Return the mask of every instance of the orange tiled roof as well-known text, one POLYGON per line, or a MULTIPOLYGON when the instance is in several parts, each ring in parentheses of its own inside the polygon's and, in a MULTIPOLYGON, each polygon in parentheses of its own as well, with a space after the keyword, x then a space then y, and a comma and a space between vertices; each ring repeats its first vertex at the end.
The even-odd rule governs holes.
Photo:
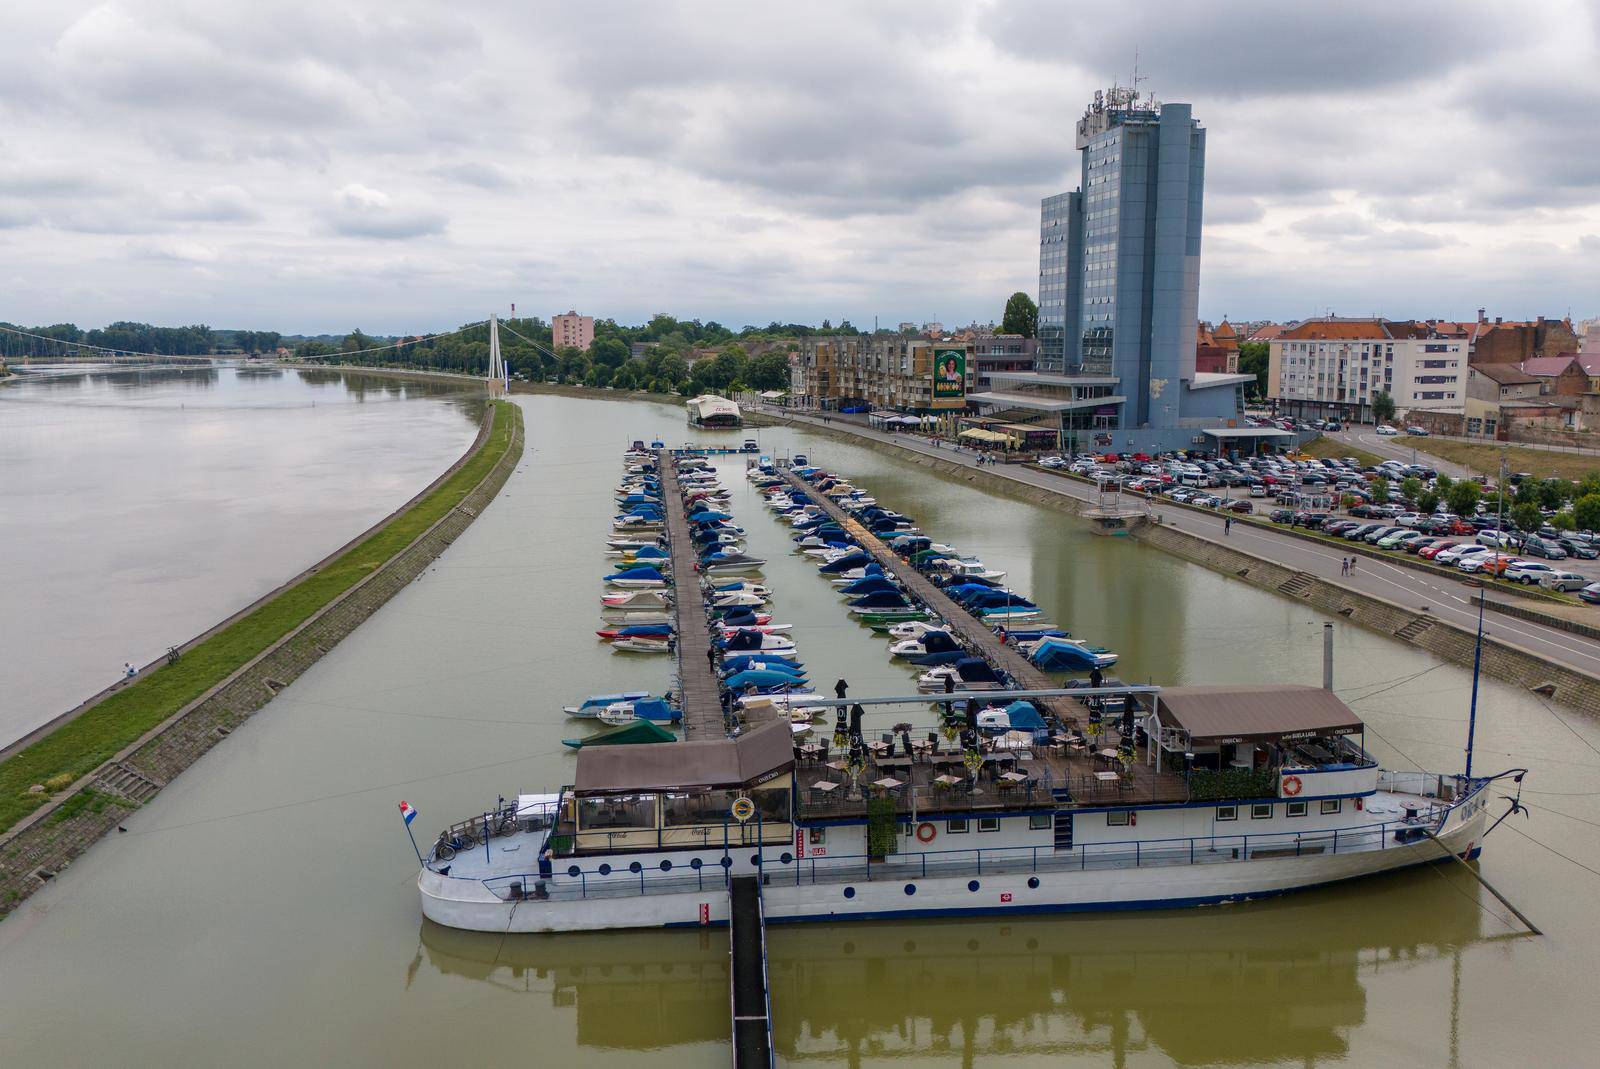
POLYGON ((1380 338, 1387 338, 1392 336, 1384 323, 1378 320, 1315 319, 1305 321, 1297 326, 1283 330, 1277 337, 1284 340, 1354 340, 1380 338))

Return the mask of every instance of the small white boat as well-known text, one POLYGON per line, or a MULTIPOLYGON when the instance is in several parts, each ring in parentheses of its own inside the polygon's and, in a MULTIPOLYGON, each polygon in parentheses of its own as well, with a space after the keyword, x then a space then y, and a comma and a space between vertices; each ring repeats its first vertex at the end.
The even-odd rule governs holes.
POLYGON ((601 601, 606 610, 619 609, 627 609, 664 610, 671 607, 672 602, 669 594, 663 591, 649 590, 627 592, 615 591, 602 594, 601 601))
POLYGON ((735 592, 718 596, 712 599, 709 604, 712 609, 725 609, 743 607, 756 607, 766 605, 769 599, 763 596, 742 592, 735 592))
POLYGON ((632 653, 663 654, 671 652, 671 648, 665 638, 661 639, 641 637, 628 637, 615 640, 609 644, 613 650, 632 653))
POLYGON ((666 585, 665 580, 659 579, 637 578, 612 578, 604 581, 610 585, 621 589, 640 590, 657 590, 664 589, 666 585))
POLYGON ((631 713, 632 702, 650 697, 650 691, 634 691, 591 696, 578 706, 564 707, 564 711, 572 717, 587 719, 598 719, 600 712, 608 707, 621 703, 626 703, 631 713))
POLYGON ((929 631, 941 631, 946 630, 946 626, 940 621, 904 621, 889 626, 887 633, 893 640, 919 639, 929 631))
POLYGON ((955 578, 965 579, 972 578, 997 582, 1005 577, 1007 573, 986 568, 981 561, 975 558, 939 558, 934 565, 955 578))
POLYGON ((793 652, 796 648, 796 644, 792 640, 780 635, 760 633, 761 639, 759 645, 727 651, 733 655, 746 654, 759 654, 764 653, 778 655, 782 655, 793 652))
POLYGON ((792 630, 793 625, 785 623, 778 624, 770 623, 754 624, 735 626, 721 626, 722 635, 727 636, 742 630, 752 630, 768 634, 780 633, 792 630))

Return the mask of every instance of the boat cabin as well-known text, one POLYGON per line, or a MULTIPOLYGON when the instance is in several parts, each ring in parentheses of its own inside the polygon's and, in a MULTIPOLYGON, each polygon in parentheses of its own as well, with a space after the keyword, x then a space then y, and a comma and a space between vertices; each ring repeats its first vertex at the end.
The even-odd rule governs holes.
POLYGON ((1168 688, 1158 694, 1144 726, 1148 736, 1158 742, 1149 751, 1156 768, 1187 773, 1191 794, 1198 798, 1255 797, 1309 798, 1336 797, 1370 792, 1377 787, 1378 766, 1357 740, 1364 735, 1364 723, 1333 691, 1307 686, 1263 685, 1259 686, 1204 686, 1168 688))
POLYGON ((563 792, 556 834, 559 855, 588 854, 786 842, 793 838, 791 802, 795 757, 788 723, 774 721, 754 728, 739 737, 580 750, 574 784, 563 792), (739 798, 749 798, 749 817, 740 821, 735 804, 739 798))

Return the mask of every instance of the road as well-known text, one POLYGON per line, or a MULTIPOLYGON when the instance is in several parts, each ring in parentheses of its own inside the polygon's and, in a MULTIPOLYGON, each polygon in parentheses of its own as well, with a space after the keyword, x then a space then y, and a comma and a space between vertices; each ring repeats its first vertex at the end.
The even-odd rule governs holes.
MULTIPOLYGON (((1222 515, 1166 504, 1163 510, 1163 524, 1234 545, 1242 551, 1287 567, 1381 598, 1414 611, 1425 610, 1438 619, 1472 631, 1476 629, 1478 612, 1468 599, 1475 589, 1466 582, 1360 555, 1354 576, 1340 575, 1341 554, 1337 550, 1300 537, 1251 524, 1238 523, 1226 534, 1222 515)), ((1542 658, 1600 676, 1600 643, 1567 631, 1517 619, 1491 616, 1484 633, 1522 648, 1542 658)), ((837 429, 976 469, 975 454, 946 447, 936 449, 924 439, 878 431, 847 419, 832 417, 825 423, 819 418, 774 408, 770 413, 800 422, 837 429)), ((1096 491, 1086 483, 1017 464, 977 469, 988 479, 1007 480, 1046 489, 1086 502, 1096 501, 1096 491)))
POLYGON ((1397 444, 1397 438, 1378 435, 1372 427, 1356 426, 1339 432, 1323 435, 1328 439, 1341 442, 1388 459, 1396 460, 1406 464, 1419 463, 1455 479, 1481 474, 1461 465, 1453 463, 1428 453, 1420 452, 1408 444, 1397 444))

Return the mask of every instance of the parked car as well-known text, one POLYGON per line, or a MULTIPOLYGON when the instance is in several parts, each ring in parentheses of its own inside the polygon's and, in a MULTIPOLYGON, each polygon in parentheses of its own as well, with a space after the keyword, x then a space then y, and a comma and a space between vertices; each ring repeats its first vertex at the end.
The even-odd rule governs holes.
POLYGON ((1588 578, 1573 572, 1559 571, 1553 571, 1539 580, 1540 585, 1548 589, 1560 591, 1581 591, 1589 582, 1588 578))
POLYGON ((1460 547, 1463 543, 1452 541, 1441 541, 1419 550, 1418 556, 1430 560, 1436 559, 1442 553, 1460 547))
POLYGON ((1555 574, 1556 570, 1549 565, 1538 561, 1519 560, 1509 565, 1502 573, 1506 579, 1528 585, 1534 585, 1540 583, 1545 577, 1555 574))
POLYGON ((1379 424, 1376 429, 1376 433, 1381 436, 1395 436, 1399 434, 1397 429, 1386 424, 1379 424))
POLYGON ((1377 540, 1377 547, 1384 549, 1402 549, 1412 542, 1426 540, 1426 536, 1413 530, 1405 530, 1389 534, 1377 540))
POLYGON ((1555 542, 1535 537, 1529 537, 1524 542, 1521 548, 1522 552, 1527 555, 1553 560, 1565 560, 1568 555, 1565 549, 1555 542))
POLYGON ((1254 508, 1250 501, 1242 499, 1232 501, 1227 508, 1234 513, 1247 514, 1253 514, 1254 508))
POLYGON ((1592 604, 1600 604, 1600 583, 1591 583, 1581 588, 1578 592, 1578 597, 1585 602, 1592 604))
POLYGON ((1490 552, 1489 547, 1473 543, 1466 543, 1436 554, 1434 560, 1438 563, 1448 565, 1458 565, 1461 560, 1468 557, 1483 555, 1490 552))
POLYGON ((1557 544, 1567 551, 1569 556, 1578 559, 1595 559, 1600 558, 1600 551, 1590 544, 1571 538, 1562 538, 1557 540, 1557 544))
POLYGON ((1477 532, 1476 540, 1480 545, 1495 547, 1509 547, 1515 544, 1513 537, 1507 532, 1489 529, 1477 532))
POLYGON ((1427 437, 1429 434, 1428 430, 1418 425, 1408 425, 1405 429, 1406 434, 1419 437, 1427 437))
POLYGON ((1067 466, 1067 461, 1060 456, 1045 456, 1040 460, 1040 464, 1045 467, 1055 469, 1067 466))

